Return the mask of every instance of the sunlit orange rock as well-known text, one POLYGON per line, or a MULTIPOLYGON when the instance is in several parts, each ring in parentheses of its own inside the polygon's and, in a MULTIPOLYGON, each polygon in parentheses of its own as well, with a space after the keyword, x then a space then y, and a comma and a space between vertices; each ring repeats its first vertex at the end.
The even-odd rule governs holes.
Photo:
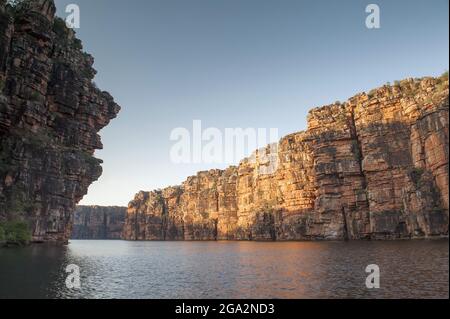
POLYGON ((231 167, 224 171, 216 170, 198 173, 178 187, 150 193, 142 192, 130 203, 123 238, 134 240, 213 240, 224 239, 257 240, 372 239, 411 238, 448 235, 449 198, 448 193, 448 127, 448 75, 437 78, 409 79, 355 96, 346 102, 313 109, 308 116, 308 130, 286 136, 278 143, 278 166, 275 172, 264 174, 260 168, 266 164, 258 160, 258 156, 243 160, 238 167, 231 167))

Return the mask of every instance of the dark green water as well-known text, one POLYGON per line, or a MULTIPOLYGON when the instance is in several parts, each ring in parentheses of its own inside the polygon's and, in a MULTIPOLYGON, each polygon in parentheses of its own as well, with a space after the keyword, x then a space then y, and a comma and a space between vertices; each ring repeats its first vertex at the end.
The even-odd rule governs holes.
POLYGON ((0 249, 0 298, 449 298, 449 249, 448 240, 419 241, 375 242, 298 242, 276 243, 242 242, 136 242, 114 241, 73 241, 66 247, 40 245, 17 249, 0 249), (366 276, 365 269, 368 264, 377 264, 381 271, 381 289, 367 290, 365 283, 366 276), (69 264, 78 264, 81 274, 81 289, 67 289, 65 281, 68 274, 64 271, 69 264))

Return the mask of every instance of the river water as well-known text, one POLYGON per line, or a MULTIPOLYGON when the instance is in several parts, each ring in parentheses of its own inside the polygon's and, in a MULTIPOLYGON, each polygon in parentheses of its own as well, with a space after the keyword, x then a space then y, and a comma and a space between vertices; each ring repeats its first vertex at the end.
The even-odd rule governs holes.
POLYGON ((369 242, 365 241, 345 242, 139 242, 113 241, 71 241, 70 245, 62 247, 58 246, 40 245, 23 248, 0 249, 0 298, 201 298, 449 298, 449 240, 418 240, 407 241, 369 242), (375 264, 380 267, 380 289, 370 289, 366 288, 366 265, 375 264), (79 266, 81 289, 69 289, 66 285, 66 267, 71 264, 79 266))

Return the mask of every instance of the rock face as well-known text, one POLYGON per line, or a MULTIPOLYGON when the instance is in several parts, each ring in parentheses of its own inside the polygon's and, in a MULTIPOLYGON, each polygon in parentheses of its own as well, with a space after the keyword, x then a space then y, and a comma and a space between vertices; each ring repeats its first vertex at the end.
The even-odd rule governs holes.
POLYGON ((77 207, 74 213, 74 219, 72 235, 72 239, 89 239, 93 240, 102 239, 104 240, 109 239, 121 239, 127 208, 123 207, 82 206, 77 206, 77 207))
POLYGON ((67 29, 63 20, 55 17, 55 6, 52 0, 25 0, 14 8, 0 0, 0 208, 0 220, 21 219, 27 222, 32 232, 34 241, 51 241, 66 242, 71 234, 72 214, 76 205, 87 192, 88 186, 102 174, 101 161, 93 157, 94 151, 103 147, 98 132, 116 116, 120 109, 107 92, 100 91, 92 81, 96 72, 92 67, 94 59, 82 51, 82 46, 72 30, 67 29))
POLYGON ((256 240, 383 239, 426 237, 448 235, 449 197, 448 193, 449 167, 449 130, 448 75, 437 78, 409 79, 355 96, 343 104, 338 103, 311 110, 308 119, 308 131, 288 135, 280 141, 275 156, 278 163, 276 171, 267 170, 267 150, 259 150, 252 158, 243 160, 238 167, 199 173, 187 179, 181 186, 150 192, 141 192, 129 203, 123 237, 129 240, 256 240))

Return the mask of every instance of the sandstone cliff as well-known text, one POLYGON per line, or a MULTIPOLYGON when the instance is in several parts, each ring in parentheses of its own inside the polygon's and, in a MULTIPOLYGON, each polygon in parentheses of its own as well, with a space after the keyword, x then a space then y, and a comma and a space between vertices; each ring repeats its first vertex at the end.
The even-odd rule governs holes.
POLYGON ((437 78, 409 79, 352 97, 348 101, 313 109, 308 116, 308 131, 288 135, 279 142, 277 154, 278 168, 273 174, 262 174, 266 161, 260 156, 261 150, 256 153, 256 160, 244 159, 238 167, 199 173, 187 179, 181 186, 150 192, 141 192, 129 203, 123 237, 130 240, 212 240, 223 239, 256 240, 375 239, 426 237, 448 235, 448 220, 449 208, 448 185, 449 132, 448 75, 437 78))
POLYGON ((81 43, 72 30, 67 29, 63 20, 55 17, 55 6, 52 0, 25 0, 14 8, 6 4, 6 0, 0 0, 0 204, 0 221, 23 219, 29 226, 34 241, 55 241, 66 242, 71 235, 72 214, 76 205, 86 193, 89 185, 102 174, 101 161, 93 157, 94 151, 103 147, 98 132, 116 116, 120 109, 107 92, 100 91, 92 81, 96 72, 92 67, 94 60, 89 54, 83 52, 81 43))
POLYGON ((96 206, 77 206, 77 207, 74 213, 74 219, 72 235, 71 239, 89 239, 93 240, 102 239, 104 240, 109 239, 121 239, 127 208, 125 207, 118 207, 114 206, 110 207, 96 206))

